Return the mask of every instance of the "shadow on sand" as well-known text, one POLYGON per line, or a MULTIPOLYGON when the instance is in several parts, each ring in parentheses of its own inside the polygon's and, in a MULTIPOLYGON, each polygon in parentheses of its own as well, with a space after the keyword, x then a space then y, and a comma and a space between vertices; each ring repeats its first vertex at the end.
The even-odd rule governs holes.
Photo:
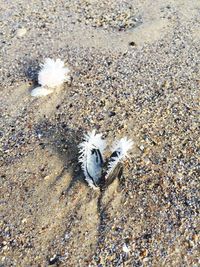
POLYGON ((61 193, 61 197, 67 195, 68 193, 77 182, 80 182, 86 185, 84 178, 78 159, 79 155, 78 150, 78 145, 81 141, 83 132, 84 132, 81 127, 77 132, 67 126, 65 123, 61 123, 54 125, 47 119, 41 122, 37 125, 35 130, 37 134, 43 136, 42 141, 40 144, 41 148, 50 147, 59 157, 63 163, 63 167, 59 174, 55 178, 54 180, 49 186, 53 188, 62 178, 65 174, 70 172, 72 178, 67 188, 61 193))

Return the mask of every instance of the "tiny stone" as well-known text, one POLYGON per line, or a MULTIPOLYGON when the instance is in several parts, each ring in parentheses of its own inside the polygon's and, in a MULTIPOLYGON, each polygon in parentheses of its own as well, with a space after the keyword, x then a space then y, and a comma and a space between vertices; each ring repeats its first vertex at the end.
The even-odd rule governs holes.
POLYGON ((130 41, 132 42, 129 42, 129 46, 136 46, 136 43, 134 41, 130 41))
POLYGON ((199 235, 195 234, 192 236, 192 240, 196 243, 198 242, 198 236, 199 235))
POLYGON ((49 259, 49 265, 53 265, 54 264, 58 261, 59 261, 59 256, 55 255, 53 257, 49 259))
POLYGON ((19 37, 23 37, 27 32, 26 28, 19 28, 16 32, 16 36, 19 37))
POLYGON ((142 258, 143 258, 147 257, 148 253, 147 249, 143 250, 140 254, 142 258))
POLYGON ((7 243, 7 241, 4 241, 2 243, 4 247, 7 243))
POLYGON ((6 244, 2 249, 4 251, 10 250, 9 249, 9 248, 6 244))
POLYGON ((27 221, 27 219, 25 218, 23 219, 22 220, 22 224, 26 223, 27 221))
POLYGON ((143 145, 139 145, 141 146, 139 147, 142 152, 144 150, 144 146, 143 145))
POLYGON ((114 111, 110 111, 109 113, 109 117, 115 116, 116 114, 114 111))
POLYGON ((123 250, 125 253, 129 253, 130 249, 127 245, 126 242, 123 246, 123 250))

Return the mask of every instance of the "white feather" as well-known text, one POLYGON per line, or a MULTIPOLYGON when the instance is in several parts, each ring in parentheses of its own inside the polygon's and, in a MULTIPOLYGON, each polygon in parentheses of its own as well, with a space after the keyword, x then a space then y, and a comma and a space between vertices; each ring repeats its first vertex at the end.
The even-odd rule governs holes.
POLYGON ((80 154, 79 161, 81 164, 82 169, 84 173, 86 180, 91 187, 96 188, 96 187, 90 177, 91 175, 94 181, 94 182, 98 183, 98 182, 101 177, 102 166, 99 165, 95 160, 94 155, 91 153, 93 149, 98 149, 102 155, 106 146, 105 140, 102 139, 102 134, 95 134, 95 130, 92 131, 84 136, 84 140, 79 146, 80 150, 80 154), (89 168, 91 172, 89 176, 88 172, 88 168, 89 168))
POLYGON ((31 92, 31 96, 36 97, 46 96, 47 95, 52 93, 54 91, 49 89, 48 89, 41 86, 39 87, 34 88, 31 92))
POLYGON ((95 130, 91 131, 93 132, 89 132, 89 133, 84 135, 84 141, 78 146, 81 147, 83 151, 84 149, 84 151, 88 149, 91 150, 93 148, 99 149, 101 152, 102 154, 106 146, 106 144, 105 140, 102 139, 102 134, 95 134, 95 130))
POLYGON ((116 151, 120 153, 121 157, 126 157, 127 155, 128 149, 129 151, 132 147, 134 143, 131 139, 126 138, 128 137, 123 137, 125 138, 122 138, 118 141, 113 144, 112 148, 112 152, 115 152, 116 151))
POLYGON ((59 59, 54 60, 49 58, 46 58, 42 68, 39 72, 38 77, 38 83, 44 87, 53 88, 62 85, 65 81, 69 81, 70 80, 70 76, 68 75, 70 71, 67 67, 64 67, 64 62, 59 59))
POLYGON ((106 178, 108 176, 111 171, 115 168, 118 163, 118 162, 122 161, 126 158, 128 154, 128 149, 129 151, 132 147, 134 142, 126 137, 122 138, 118 141, 114 143, 112 150, 112 154, 114 152, 116 152, 117 156, 111 158, 109 163, 108 166, 108 170, 106 174, 106 178))

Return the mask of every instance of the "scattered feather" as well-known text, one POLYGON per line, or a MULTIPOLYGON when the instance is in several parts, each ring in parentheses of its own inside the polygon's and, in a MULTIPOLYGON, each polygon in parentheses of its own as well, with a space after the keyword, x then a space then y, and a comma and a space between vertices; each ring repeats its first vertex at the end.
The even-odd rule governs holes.
POLYGON ((65 81, 69 81, 70 80, 70 76, 68 75, 70 71, 67 67, 64 67, 64 62, 59 59, 57 59, 54 61, 53 59, 47 58, 44 63, 43 66, 38 75, 38 83, 40 84, 44 87, 53 88, 62 85, 65 81))
POLYGON ((79 161, 81 164, 83 172, 84 172, 85 178, 89 185, 90 186, 95 189, 99 186, 100 181, 102 174, 103 163, 104 163, 103 157, 103 153, 106 146, 105 140, 102 139, 102 134, 96 134, 94 129, 93 131, 89 133, 84 136, 84 140, 79 146, 80 150, 80 154, 79 161))
POLYGON ((79 161, 85 176, 85 178, 89 185, 90 186, 95 189, 99 187, 103 187, 107 186, 113 182, 116 177, 120 178, 123 172, 123 162, 132 146, 134 142, 124 137, 114 144, 110 158, 106 161, 104 161, 103 156, 104 151, 106 146, 105 140, 102 139, 102 134, 96 134, 94 129, 93 131, 89 133, 84 136, 84 140, 79 146, 80 152, 79 161))
POLYGON ((49 58, 47 58, 44 63, 38 75, 38 83, 42 86, 36 88, 32 90, 31 95, 31 96, 38 97, 45 96, 52 93, 54 88, 61 86, 64 82, 69 81, 70 81, 70 77, 69 74, 70 70, 66 67, 64 66, 64 62, 59 59, 54 60, 49 58))
POLYGON ((31 91, 31 96, 36 97, 46 96, 47 95, 52 93, 53 91, 53 90, 40 86, 35 88, 31 91))

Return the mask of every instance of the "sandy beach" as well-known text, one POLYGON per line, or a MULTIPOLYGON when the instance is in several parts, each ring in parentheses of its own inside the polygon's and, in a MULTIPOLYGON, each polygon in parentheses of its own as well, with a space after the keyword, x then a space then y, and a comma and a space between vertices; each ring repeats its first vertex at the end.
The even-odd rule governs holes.
POLYGON ((0 191, 0 267, 41 267, 52 266, 75 267, 158 267, 199 267, 199 157, 198 153, 199 141, 200 40, 200 0, 117 1, 75 0, 71 1, 23 0, 10 1, 0 0, 0 174, 1 178, 0 191), (78 146, 84 134, 94 129, 103 135, 110 144, 116 139, 126 136, 134 141, 134 146, 125 165, 122 179, 116 179, 104 192, 91 189, 85 181, 78 159, 78 146), (52 94, 45 97, 35 98, 30 95, 31 90, 37 86, 37 74, 46 57, 62 59, 71 71, 72 83, 66 83, 52 94))

